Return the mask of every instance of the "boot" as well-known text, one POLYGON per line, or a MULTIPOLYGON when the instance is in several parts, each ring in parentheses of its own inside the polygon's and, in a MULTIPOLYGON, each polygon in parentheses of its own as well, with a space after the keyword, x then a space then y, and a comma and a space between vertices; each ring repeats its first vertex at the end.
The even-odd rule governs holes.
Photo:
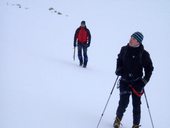
POLYGON ((133 125, 132 128, 138 128, 142 125, 133 125))
POLYGON ((113 125, 114 128, 120 128, 121 121, 120 120, 118 117, 116 117, 114 122, 113 125))
POLYGON ((86 68, 87 65, 86 66, 84 63, 83 68, 86 68))
POLYGON ((84 65, 83 64, 83 61, 81 59, 79 65, 80 66, 84 65))
POLYGON ((83 67, 86 68, 87 64, 87 61, 84 61, 83 67))

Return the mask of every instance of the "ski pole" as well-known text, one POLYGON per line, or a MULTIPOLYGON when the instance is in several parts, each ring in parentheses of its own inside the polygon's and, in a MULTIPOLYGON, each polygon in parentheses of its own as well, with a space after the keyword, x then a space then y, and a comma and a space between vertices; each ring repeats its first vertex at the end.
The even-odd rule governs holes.
POLYGON ((116 84, 119 77, 118 75, 117 77, 114 84, 109 96, 108 100, 107 101, 103 111, 99 120, 98 125, 97 123, 97 128, 99 127, 101 121, 105 111, 110 99, 116 84))
POLYGON ((74 46, 73 58, 74 62, 75 60, 75 48, 74 46))
POLYGON ((152 128, 154 128, 154 124, 153 121, 150 110, 149 105, 146 94, 145 90, 144 89, 144 94, 147 106, 150 118, 152 124, 152 128))

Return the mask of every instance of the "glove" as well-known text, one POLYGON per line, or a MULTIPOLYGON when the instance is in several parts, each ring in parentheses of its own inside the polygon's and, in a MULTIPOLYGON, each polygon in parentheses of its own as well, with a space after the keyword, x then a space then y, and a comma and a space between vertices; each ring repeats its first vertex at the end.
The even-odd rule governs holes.
POLYGON ((87 47, 90 47, 90 43, 89 44, 88 42, 87 47))
POLYGON ((146 85, 148 81, 147 80, 143 78, 142 80, 144 83, 146 85))
POLYGON ((117 76, 121 76, 123 73, 123 69, 124 68, 120 67, 116 69, 115 73, 117 76))
POLYGON ((132 82, 132 86, 134 87, 136 91, 141 92, 142 92, 144 88, 147 83, 147 81, 145 79, 141 78, 137 80, 132 82))
POLYGON ((76 42, 74 42, 74 47, 76 47, 76 42))

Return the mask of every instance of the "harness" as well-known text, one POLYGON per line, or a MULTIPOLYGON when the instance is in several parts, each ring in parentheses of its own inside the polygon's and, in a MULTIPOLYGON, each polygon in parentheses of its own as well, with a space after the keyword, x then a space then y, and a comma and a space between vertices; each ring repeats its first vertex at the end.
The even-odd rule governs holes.
POLYGON ((139 97, 141 97, 143 95, 144 91, 143 89, 142 92, 138 92, 134 89, 132 85, 129 85, 129 86, 134 94, 139 97))

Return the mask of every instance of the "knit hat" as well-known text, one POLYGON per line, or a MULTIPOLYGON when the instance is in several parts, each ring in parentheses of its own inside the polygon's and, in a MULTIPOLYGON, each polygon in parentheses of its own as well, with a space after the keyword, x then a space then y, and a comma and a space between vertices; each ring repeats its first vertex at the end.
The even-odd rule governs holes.
POLYGON ((81 25, 86 25, 85 21, 81 21, 81 25))
POLYGON ((131 37, 135 38, 139 43, 142 43, 142 41, 144 37, 142 33, 140 32, 136 32, 132 34, 131 37))

